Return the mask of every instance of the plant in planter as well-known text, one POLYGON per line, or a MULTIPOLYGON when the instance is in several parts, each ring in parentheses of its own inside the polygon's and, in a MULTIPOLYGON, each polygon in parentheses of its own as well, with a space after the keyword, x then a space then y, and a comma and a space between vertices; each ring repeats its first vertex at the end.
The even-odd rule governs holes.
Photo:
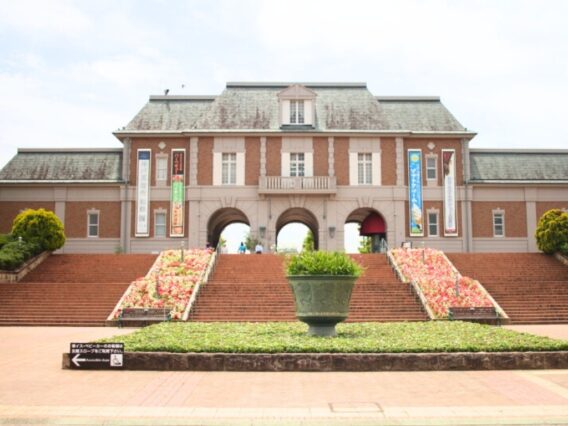
POLYGON ((309 325, 308 334, 318 336, 331 337, 336 335, 335 325, 347 318, 352 291, 357 277, 362 273, 362 268, 345 253, 318 251, 305 251, 290 258, 287 265, 287 277, 295 299, 296 315, 299 320, 309 325))

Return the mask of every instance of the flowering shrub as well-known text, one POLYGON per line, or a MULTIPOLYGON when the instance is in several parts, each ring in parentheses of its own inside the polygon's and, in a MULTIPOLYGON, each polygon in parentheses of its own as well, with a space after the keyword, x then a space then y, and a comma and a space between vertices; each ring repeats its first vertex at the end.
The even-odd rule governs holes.
POLYGON ((171 307, 171 319, 181 319, 191 296, 194 287, 207 267, 212 254, 212 250, 184 250, 184 258, 182 262, 180 250, 168 250, 162 252, 147 275, 132 282, 127 291, 126 296, 115 313, 114 318, 118 319, 123 308, 152 308, 171 307))
POLYGON ((442 252, 434 249, 428 248, 424 249, 393 249, 391 252, 404 281, 415 281, 421 289, 429 305, 437 318, 447 318, 450 307, 492 307, 493 303, 483 291, 481 285, 478 281, 468 277, 464 277, 456 273, 448 259, 444 256, 442 252), (459 297, 456 290, 456 278, 459 289, 459 297))

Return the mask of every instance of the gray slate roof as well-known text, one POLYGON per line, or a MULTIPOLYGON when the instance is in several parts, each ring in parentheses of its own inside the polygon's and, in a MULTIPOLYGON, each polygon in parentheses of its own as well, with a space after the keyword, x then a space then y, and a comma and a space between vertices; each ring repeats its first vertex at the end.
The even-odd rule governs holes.
POLYGON ((568 182, 568 151, 551 151, 547 152, 541 151, 494 151, 472 150, 470 154, 471 176, 470 181, 475 182, 545 182, 553 183, 559 181, 568 182))
MULTIPOLYGON (((150 100, 126 127, 123 131, 237 130, 280 130, 278 93, 293 83, 228 83, 222 94, 216 97, 201 98, 180 96, 151 96, 150 100)), ((378 98, 372 95, 364 83, 305 83, 305 86, 316 92, 315 106, 315 131, 350 130, 404 131, 461 132, 466 130, 443 105, 438 98, 378 98)))
POLYGON ((122 152, 118 150, 99 151, 68 150, 19 150, 17 154, 0 172, 0 181, 26 181, 33 182, 37 181, 48 182, 66 181, 81 182, 120 182, 122 178, 122 152))

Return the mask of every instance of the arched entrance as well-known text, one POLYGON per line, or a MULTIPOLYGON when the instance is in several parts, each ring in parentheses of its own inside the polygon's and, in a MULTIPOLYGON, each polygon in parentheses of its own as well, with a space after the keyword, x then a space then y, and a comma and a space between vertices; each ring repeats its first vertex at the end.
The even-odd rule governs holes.
POLYGON ((216 211, 210 216, 207 227, 207 241, 214 247, 216 247, 219 241, 222 231, 229 225, 235 223, 241 223, 250 226, 248 218, 242 211, 235 208, 223 208, 216 211))
POLYGON ((371 247, 371 252, 376 253, 386 251, 387 246, 386 243, 386 233, 387 231, 386 222, 381 214, 376 210, 369 208, 361 208, 352 212, 346 219, 346 224, 355 223, 359 225, 359 237, 370 237, 371 247))
POLYGON ((290 208, 282 213, 276 221, 276 234, 277 238, 283 227, 292 223, 300 223, 308 227, 312 233, 314 238, 314 249, 318 251, 319 245, 319 234, 318 236, 319 227, 318 222, 314 214, 308 210, 303 208, 290 208))

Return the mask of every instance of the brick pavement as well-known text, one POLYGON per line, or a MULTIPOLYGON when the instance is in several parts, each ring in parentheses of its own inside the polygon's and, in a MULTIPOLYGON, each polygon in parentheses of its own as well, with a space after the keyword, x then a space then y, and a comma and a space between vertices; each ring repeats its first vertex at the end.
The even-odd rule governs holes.
MULTIPOLYGON (((568 370, 451 372, 271 373, 215 372, 79 371, 61 369, 61 353, 68 350, 69 342, 78 342, 132 331, 103 328, 0 327, 0 424, 201 424, 221 425, 322 424, 540 424, 545 423, 568 424, 568 370)), ((549 326, 549 333, 562 335, 568 331, 568 326, 549 326)))

